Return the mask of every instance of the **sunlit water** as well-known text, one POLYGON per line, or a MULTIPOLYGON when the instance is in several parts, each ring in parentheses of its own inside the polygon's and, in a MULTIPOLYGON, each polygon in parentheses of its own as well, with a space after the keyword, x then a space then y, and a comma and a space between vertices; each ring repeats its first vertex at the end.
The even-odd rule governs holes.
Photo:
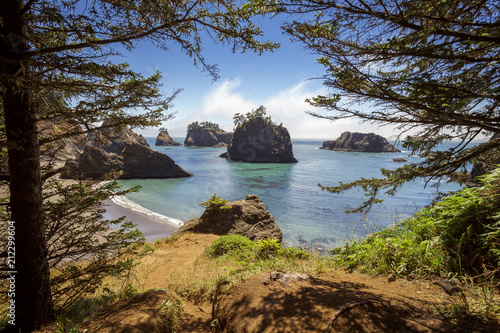
MULTIPOLYGON (((366 217, 359 214, 346 214, 344 210, 358 207, 366 198, 362 191, 351 190, 339 195, 321 191, 318 185, 338 185, 339 181, 348 182, 361 178, 381 177, 380 168, 393 169, 402 165, 391 160, 400 157, 412 161, 407 152, 397 153, 367 153, 339 152, 317 149, 322 145, 322 141, 314 140, 293 140, 294 156, 300 161, 295 164, 256 164, 228 161, 217 156, 226 150, 222 148, 154 147, 154 138, 147 138, 152 148, 168 155, 181 167, 195 175, 193 177, 172 179, 128 180, 118 181, 125 188, 135 185, 143 186, 140 192, 127 195, 128 199, 148 210, 166 216, 175 221, 184 221, 201 215, 204 209, 198 205, 215 193, 220 197, 231 201, 243 199, 249 194, 256 194, 262 199, 282 230, 285 245, 290 246, 306 245, 325 248, 343 244, 344 239, 363 236, 377 228, 383 228, 394 223, 398 219, 408 218, 423 206, 429 204, 437 189, 428 185, 426 189, 422 180, 404 185, 395 196, 382 196, 384 203, 373 207, 366 217)), ((441 184, 438 190, 446 192, 459 189, 458 184, 441 184)), ((175 138, 178 142, 183 142, 183 138, 175 138)))

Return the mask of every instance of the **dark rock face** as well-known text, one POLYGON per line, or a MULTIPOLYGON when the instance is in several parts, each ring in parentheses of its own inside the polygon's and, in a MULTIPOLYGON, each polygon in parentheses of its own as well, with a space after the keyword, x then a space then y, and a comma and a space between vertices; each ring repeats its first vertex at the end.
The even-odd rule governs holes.
POLYGON ((120 172, 119 179, 158 178, 167 178, 188 177, 193 175, 181 168, 168 156, 136 143, 128 143, 123 150, 121 155, 106 152, 102 149, 94 146, 87 145, 83 152, 77 160, 70 160, 66 162, 67 172, 63 176, 72 178, 77 177, 83 179, 92 179, 97 180, 107 176, 110 178, 120 172))
POLYGON ((174 141, 171 137, 167 132, 161 131, 158 135, 156 139, 155 146, 179 146, 182 144, 181 143, 174 141))
POLYGON ((225 157, 229 160, 256 163, 294 163, 298 162, 294 157, 290 136, 286 128, 282 125, 278 126, 273 124, 259 123, 252 123, 245 126, 241 126, 236 129, 227 150, 225 157))
POLYGON ((124 161, 123 175, 119 178, 124 179, 147 178, 169 178, 188 177, 193 175, 180 167, 168 156, 159 152, 155 151, 149 147, 145 147, 136 143, 128 143, 121 153, 124 161))
POLYGON ((123 168, 124 164, 123 157, 117 154, 111 153, 107 153, 103 150, 95 146, 87 145, 84 149, 82 153, 77 159, 69 160, 66 163, 66 172, 62 174, 62 178, 73 178, 75 177, 83 179, 102 179, 104 175, 109 175, 111 179, 114 174, 120 172, 123 168))
POLYGON ((194 129, 196 130, 189 130, 183 145, 190 147, 226 147, 229 143, 233 135, 233 133, 220 130, 194 129))
POLYGON ((339 151, 364 152, 400 152, 400 150, 395 147, 384 138, 382 136, 372 133, 345 132, 336 140, 324 141, 323 146, 319 149, 323 149, 339 151))
POLYGON ((112 127, 91 134, 83 151, 77 158, 67 160, 66 165, 66 171, 62 175, 63 178, 69 178, 92 179, 97 180, 105 178, 113 178, 119 172, 119 179, 150 178, 165 178, 188 177, 193 175, 180 167, 168 156, 151 149, 145 139, 128 128, 124 127, 121 131, 114 132, 112 127))
POLYGON ((225 204, 232 208, 222 209, 214 205, 210 205, 200 217, 192 219, 186 222, 176 233, 190 232, 201 233, 212 233, 220 235, 233 235, 237 234, 245 236, 254 241, 265 239, 275 239, 281 242, 283 237, 281 231, 274 218, 265 207, 264 203, 255 195, 248 195, 245 200, 240 200, 225 204))

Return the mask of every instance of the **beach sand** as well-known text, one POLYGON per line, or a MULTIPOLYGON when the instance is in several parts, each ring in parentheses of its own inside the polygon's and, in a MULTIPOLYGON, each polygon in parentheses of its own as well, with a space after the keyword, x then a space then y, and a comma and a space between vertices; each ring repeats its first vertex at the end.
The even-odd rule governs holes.
POLYGON ((174 233, 179 228, 173 224, 168 224, 158 218, 130 209, 126 208, 115 203, 110 200, 105 200, 103 203, 105 206, 106 211, 103 217, 110 220, 119 218, 125 216, 125 221, 130 221, 137 225, 138 229, 143 232, 147 241, 152 241, 161 238, 167 237, 174 233))

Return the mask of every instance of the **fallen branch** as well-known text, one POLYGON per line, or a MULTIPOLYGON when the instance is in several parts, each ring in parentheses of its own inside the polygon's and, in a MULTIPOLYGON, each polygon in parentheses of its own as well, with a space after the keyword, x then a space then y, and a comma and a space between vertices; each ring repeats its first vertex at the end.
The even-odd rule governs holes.
POLYGON ((366 300, 348 305, 343 307, 334 314, 329 321, 326 330, 323 331, 323 333, 331 333, 333 332, 332 328, 335 321, 344 313, 351 310, 352 309, 359 306, 370 303, 379 302, 381 302, 377 300, 369 299, 370 300, 366 300))
POLYGON ((457 293, 461 291, 461 288, 458 287, 439 280, 434 280, 433 283, 441 287, 444 291, 450 295, 456 294, 457 293))

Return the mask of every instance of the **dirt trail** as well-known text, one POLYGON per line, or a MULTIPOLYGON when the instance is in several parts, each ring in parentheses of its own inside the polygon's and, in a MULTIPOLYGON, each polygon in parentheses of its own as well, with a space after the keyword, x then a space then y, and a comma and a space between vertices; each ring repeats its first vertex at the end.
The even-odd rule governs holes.
MULTIPOLYGON (((377 278, 337 271, 323 273, 312 276, 290 272, 278 272, 262 274, 252 277, 219 295, 216 320, 212 322, 212 306, 209 301, 199 304, 184 301, 177 332, 187 333, 196 332, 211 332, 211 324, 217 326, 217 332, 254 333, 281 332, 324 332, 335 314, 340 314, 330 326, 332 332, 500 332, 499 326, 480 323, 470 319, 466 322, 441 318, 434 310, 436 305, 442 305, 453 300, 437 286, 428 281, 408 281, 400 279, 389 283, 387 277, 377 278)), ((203 274, 196 264, 203 252, 219 236, 211 235, 188 235, 182 237, 174 243, 158 247, 153 255, 143 259, 139 268, 145 277, 140 283, 143 289, 157 288, 131 299, 119 300, 83 328, 91 332, 166 332, 163 323, 171 318, 164 312, 160 313, 161 308, 165 309, 166 300, 176 300, 175 286, 170 281, 181 271, 203 274)))

